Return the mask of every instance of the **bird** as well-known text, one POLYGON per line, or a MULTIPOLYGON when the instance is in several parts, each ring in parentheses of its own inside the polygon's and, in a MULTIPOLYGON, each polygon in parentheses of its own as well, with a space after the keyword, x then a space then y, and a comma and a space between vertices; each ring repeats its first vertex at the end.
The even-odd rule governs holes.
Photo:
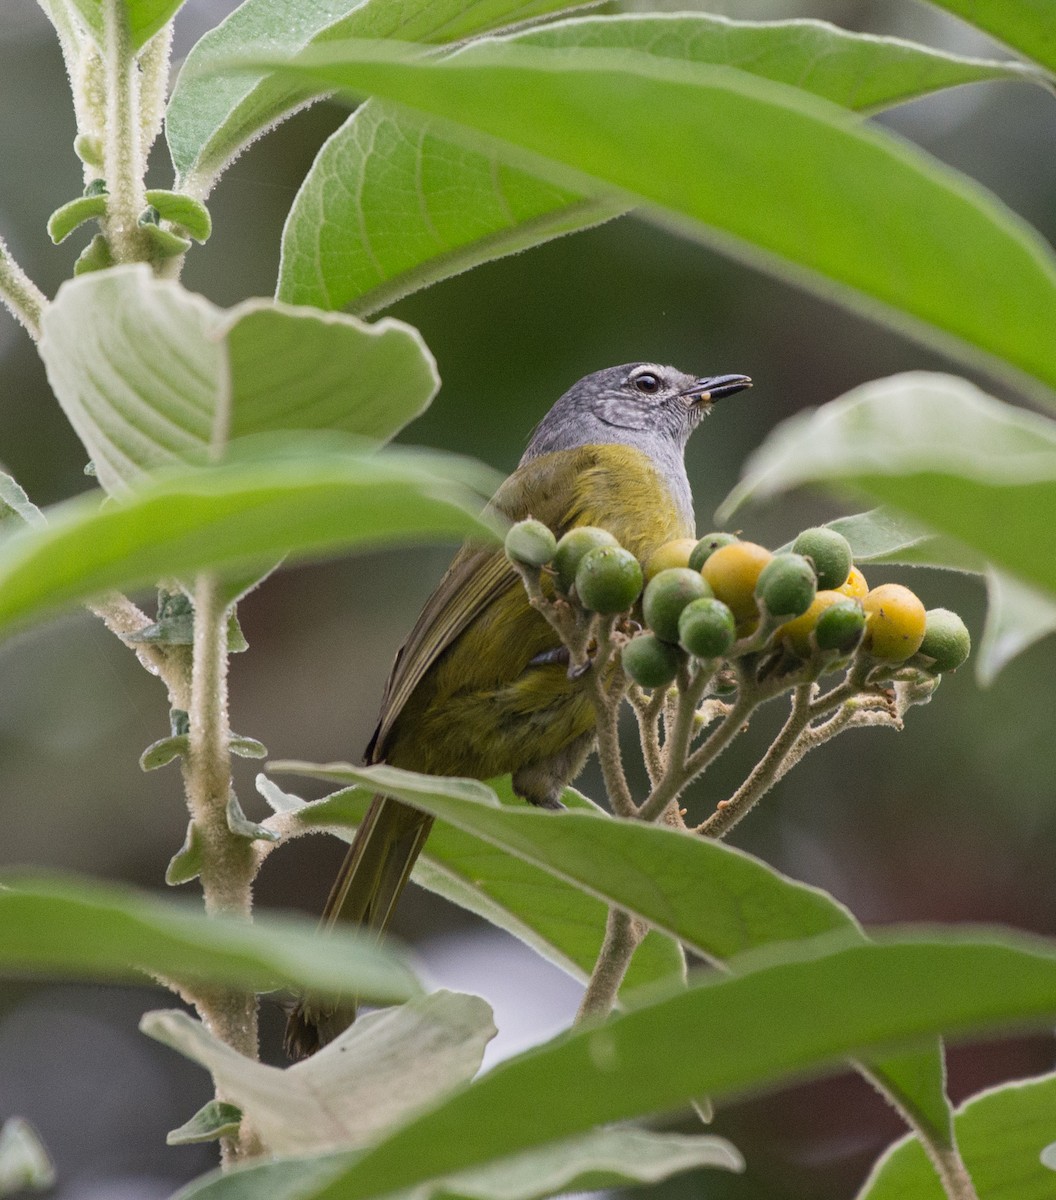
MULTIPOLYGON (((560 809, 560 794, 582 768, 594 745, 595 716, 583 679, 570 678, 554 628, 529 603, 522 581, 500 545, 469 541, 459 550, 396 656, 383 695, 378 723, 363 758, 369 764, 383 763, 426 774, 490 779, 510 773, 515 794, 535 806, 560 809)), ((488 507, 512 523, 533 516, 559 537, 575 526, 602 526, 642 562, 666 541, 693 536, 695 523, 684 453, 689 437, 716 400, 752 386, 748 375, 694 376, 664 365, 642 362, 611 367, 585 376, 568 389, 536 426, 516 470, 499 486, 488 507)), ((379 933, 386 927, 435 818, 385 796, 374 796, 331 890, 322 919, 327 928, 341 918, 379 933)), ((327 1006, 303 999, 288 1017, 285 1045, 291 1058, 304 1058, 338 1035, 355 1017, 354 1000, 327 1006)))

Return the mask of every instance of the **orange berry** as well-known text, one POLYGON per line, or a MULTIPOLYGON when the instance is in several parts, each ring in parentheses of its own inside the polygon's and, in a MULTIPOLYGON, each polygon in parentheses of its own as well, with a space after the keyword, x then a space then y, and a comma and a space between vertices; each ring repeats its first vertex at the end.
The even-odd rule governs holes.
POLYGON ((644 565, 644 579, 647 583, 662 570, 673 568, 686 568, 689 564, 689 559, 698 542, 695 538, 683 538, 670 541, 662 545, 649 556, 644 565))
POLYGON ((852 567, 847 580, 835 590, 854 599, 863 601, 869 590, 868 585, 861 571, 856 567, 852 567))
POLYGON ((755 589, 758 578, 773 556, 769 550, 755 543, 739 541, 719 548, 706 559, 701 572, 716 597, 728 606, 739 623, 753 619, 758 613, 755 589))
POLYGON ((846 600, 846 595, 840 590, 822 590, 817 593, 809 608, 797 618, 778 627, 774 637, 781 640, 800 658, 810 658, 814 651, 810 638, 819 617, 831 605, 846 600))
POLYGON ((922 602, 909 588, 899 584, 884 584, 869 591, 862 602, 867 617, 866 644, 868 651, 874 658, 894 662, 903 661, 917 652, 923 640, 926 627, 926 611, 922 602))

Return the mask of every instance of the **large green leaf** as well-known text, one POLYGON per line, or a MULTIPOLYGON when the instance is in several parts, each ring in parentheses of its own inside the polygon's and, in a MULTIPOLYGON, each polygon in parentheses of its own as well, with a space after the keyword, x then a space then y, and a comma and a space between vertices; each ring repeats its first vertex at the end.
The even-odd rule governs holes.
MULTIPOLYGON (((714 1136, 669 1134, 624 1127, 591 1131, 584 1136, 516 1156, 482 1168, 459 1173, 430 1188, 415 1193, 416 1200, 540 1200, 553 1195, 656 1182, 688 1170, 711 1167, 743 1171, 743 1161, 731 1143, 714 1136)), ((174 1200, 256 1200, 264 1194, 271 1200, 308 1200, 309 1195, 346 1169, 353 1160, 346 1154, 313 1159, 272 1163, 213 1174, 187 1186, 174 1200)))
POLYGON ((381 39, 395 37, 426 43, 454 42, 483 32, 580 6, 585 0, 478 0, 470 5, 461 0, 432 0, 428 5, 416 0, 317 0, 309 6, 301 0, 246 0, 217 27, 202 37, 191 51, 178 78, 167 110, 166 133, 180 189, 204 199, 218 176, 248 144, 314 96, 313 90, 260 74, 236 76, 206 75, 212 65, 251 50, 289 58, 307 46, 345 38, 381 39))
POLYGON ((1056 385, 1051 338, 1056 322, 1056 259, 1041 237, 985 190, 921 152, 833 105, 795 89, 730 68, 666 60, 630 51, 590 49, 556 50, 493 41, 473 44, 446 59, 428 59, 421 47, 361 41, 329 45, 272 66, 276 72, 329 89, 376 95, 452 121, 452 134, 479 148, 482 134, 508 142, 511 162, 571 189, 605 185, 655 208, 660 218, 788 277, 854 304, 940 346, 1004 371, 1022 383, 1029 377, 1056 385), (781 220, 774 220, 775 196, 779 197, 781 220))
POLYGON ((497 1066, 460 1093, 390 1136, 325 1186, 306 1190, 304 1200, 378 1200, 404 1188, 572 1136, 600 1124, 673 1109, 699 1094, 722 1096, 825 1070, 845 1057, 946 1032, 962 1035, 1011 1026, 1050 1025, 1056 1012, 1056 949, 1050 944, 997 932, 963 937, 903 932, 878 944, 859 944, 828 949, 823 945, 779 948, 784 961, 757 961, 756 969, 729 977, 717 977, 594 1026, 581 1028, 497 1066))
POLYGON ((31 621, 114 588, 125 589, 210 568, 240 571, 269 565, 286 554, 317 557, 358 547, 493 535, 475 514, 481 502, 465 483, 467 468, 437 455, 389 453, 370 457, 332 453, 260 462, 241 462, 167 478, 101 507, 94 496, 80 497, 50 510, 48 526, 15 533, 0 543, 0 629, 31 621))
MULTIPOLYGON (((860 938, 863 934, 852 916, 827 894, 787 879, 756 859, 714 841, 688 836, 661 826, 608 818, 590 811, 550 813, 500 806, 488 786, 469 780, 432 778, 386 766, 364 767, 277 763, 271 769, 297 772, 353 785, 399 798, 558 877, 602 900, 636 914, 708 959, 725 962, 744 952, 833 931, 860 938)), ((934 1048, 869 1065, 911 1118, 926 1127, 934 1138, 945 1143, 949 1136, 949 1109, 944 1093, 941 1053, 934 1048)), ((361 813, 362 796, 344 790, 301 811, 300 821, 330 826, 357 822, 361 813)))
POLYGON ((270 1154, 300 1154, 367 1146, 427 1108, 455 1088, 468 1082, 479 1070, 486 1045, 496 1033, 489 1004, 477 996, 441 991, 360 1017, 334 1041, 304 1061, 282 1069, 248 1059, 220 1041, 189 1014, 178 1010, 147 1013, 141 1023, 141 1030, 200 1064, 212 1074, 219 1094, 239 1108, 270 1154))
MULTIPOLYGON (((171 20, 183 4, 185 0, 119 0, 122 17, 127 23, 133 50, 138 50, 171 20)), ((101 46, 105 45, 106 33, 104 10, 113 0, 69 0, 84 22, 95 41, 101 46)))
POLYGON ((1056 421, 995 401, 968 382, 948 376, 916 372, 866 384, 818 410, 795 416, 777 428, 747 462, 744 477, 723 506, 726 516, 749 498, 764 497, 809 482, 825 482, 860 490, 896 507, 1027 582, 1056 593, 1056 421))
POLYGON ((85 275, 65 284, 45 315, 40 349, 53 389, 94 463, 102 485, 116 494, 160 467, 217 461, 233 438, 276 431, 333 430, 385 440, 425 409, 439 385, 434 362, 417 331, 399 321, 385 320, 369 326, 353 318, 251 300, 225 311, 174 283, 156 280, 146 265, 136 265, 85 275))
MULTIPOLYGON (((322 148, 299 191, 286 223, 277 295, 287 301, 366 313, 382 308, 408 293, 479 264, 600 221, 623 210, 623 203, 596 195, 571 193, 503 162, 502 153, 460 144, 440 122, 374 99, 361 106, 322 148)), ((635 14, 566 20, 510 36, 512 41, 544 47, 630 49, 665 59, 724 64, 799 87, 853 109, 875 109, 948 86, 1024 73, 1020 66, 957 58, 901 41, 853 34, 819 21, 752 23, 699 14, 635 14)))
MULTIPOLYGON (((472 912, 508 932, 584 983, 592 971, 600 949, 607 916, 607 904, 557 877, 549 871, 449 823, 443 821, 434 828, 412 874, 417 884, 472 912)), ((624 993, 658 982, 685 979, 685 960, 678 944, 668 936, 652 929, 635 953, 623 986, 624 993)), ((361 789, 345 793, 342 799, 342 823, 328 827, 328 831, 350 842, 371 796, 361 789)), ((264 776, 258 776, 257 788, 277 812, 298 812, 306 802, 279 789, 264 776)), ((503 803, 520 811, 525 802, 513 795, 508 777, 494 782, 495 793, 503 803)), ((572 810, 597 811, 597 806, 570 787, 565 789, 561 801, 572 810)))
MULTIPOLYGON (((1056 1173, 1042 1162, 1042 1151, 1056 1139, 1056 1076, 1050 1075, 995 1087, 971 1098, 958 1108, 955 1118, 958 1143, 978 1193, 983 1200, 1050 1200, 1056 1191, 1056 1173)), ((856 1200, 943 1200, 945 1195, 926 1153, 916 1139, 909 1137, 895 1144, 880 1160, 856 1200)))
POLYGON ((1049 0, 930 0, 933 4, 959 16, 1047 68, 1050 73, 1056 73, 1056 24, 1053 20, 1053 10, 1049 0))
POLYGON ((315 939, 311 921, 264 915, 251 924, 227 918, 208 918, 195 906, 174 900, 160 900, 134 891, 79 878, 34 876, 8 872, 0 885, 0 970, 7 975, 43 975, 85 979, 142 980, 141 971, 175 981, 206 982, 264 990, 282 986, 334 995, 351 992, 390 1003, 408 999, 419 990, 409 967, 374 939, 342 931, 340 951, 315 939))

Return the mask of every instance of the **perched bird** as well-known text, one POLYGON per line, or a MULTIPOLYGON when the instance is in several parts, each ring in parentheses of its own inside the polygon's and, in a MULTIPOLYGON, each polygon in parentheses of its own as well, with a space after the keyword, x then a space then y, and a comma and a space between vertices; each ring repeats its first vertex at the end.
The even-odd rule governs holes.
MULTIPOLYGON (((529 605, 522 583, 499 545, 463 545, 427 603, 396 658, 383 697, 378 724, 364 759, 425 773, 486 779, 511 773, 514 792, 536 806, 555 808, 566 784, 577 775, 594 746, 595 717, 582 680, 572 679, 556 653, 560 640, 545 619, 529 605)), ((490 506, 513 522, 531 516, 547 525, 558 538, 575 525, 600 525, 642 561, 668 540, 693 536, 694 516, 683 452, 689 437, 715 400, 751 386, 743 374, 695 378, 667 366, 637 362, 588 374, 560 397, 535 430, 517 469, 499 488, 490 506)), ((326 924, 347 918, 379 932, 386 925, 433 824, 433 817, 380 795, 372 801, 332 889, 323 918, 326 924)), ((289 1018, 285 1045, 293 1058, 309 1055, 336 1035, 354 1019, 354 1004, 329 1009, 303 1002, 289 1018)))

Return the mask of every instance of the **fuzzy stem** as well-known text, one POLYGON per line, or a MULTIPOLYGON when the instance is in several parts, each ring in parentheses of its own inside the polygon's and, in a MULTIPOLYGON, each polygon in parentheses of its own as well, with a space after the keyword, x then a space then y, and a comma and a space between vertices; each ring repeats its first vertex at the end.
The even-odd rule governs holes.
POLYGON ((159 677, 167 688, 171 707, 188 711, 191 704, 191 656, 186 646, 166 646, 130 642, 126 640, 154 623, 152 618, 121 593, 111 593, 87 607, 103 621, 108 630, 126 642, 135 652, 140 662, 148 672, 159 677))
POLYGON ((103 151, 105 177, 109 194, 105 228, 111 251, 117 262, 147 261, 150 256, 149 241, 137 222, 146 205, 144 180, 145 166, 140 109, 140 73, 133 50, 126 9, 122 0, 103 0, 104 42, 104 71, 106 95, 105 137, 103 151))
POLYGON ((632 957, 646 932, 646 925, 619 908, 610 908, 604 938, 600 952, 576 1017, 576 1024, 591 1018, 604 1018, 611 1012, 632 957))
POLYGON ((638 723, 642 753, 652 788, 657 785, 663 773, 663 762, 660 743, 658 722, 660 713, 664 705, 665 693, 664 689, 656 689, 647 701, 639 688, 635 686, 628 691, 628 700, 634 709, 638 723))
POLYGON ((741 786, 728 801, 723 802, 710 817, 697 828, 697 832, 709 837, 721 838, 740 821, 775 782, 781 765, 793 750, 798 740, 808 726, 812 716, 811 707, 814 685, 805 682, 795 689, 791 711, 782 730, 741 786))
POLYGON ((588 674, 588 693, 595 712, 597 736, 597 751, 607 793, 616 816, 634 817, 638 811, 623 766, 618 726, 618 718, 625 685, 622 677, 606 686, 605 673, 613 655, 611 619, 599 619, 592 623, 597 645, 596 655, 588 674))
POLYGON ((41 333, 40 323, 44 311, 48 304, 47 298, 30 279, 11 255, 4 241, 0 238, 0 301, 25 328, 35 343, 40 341, 41 333))

